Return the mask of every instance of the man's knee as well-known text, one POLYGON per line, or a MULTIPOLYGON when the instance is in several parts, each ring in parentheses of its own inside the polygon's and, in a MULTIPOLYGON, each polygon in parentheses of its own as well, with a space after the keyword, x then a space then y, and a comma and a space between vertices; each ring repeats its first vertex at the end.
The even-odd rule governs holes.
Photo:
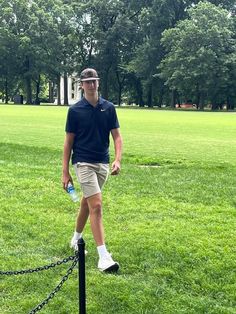
POLYGON ((94 202, 90 208, 90 214, 98 216, 101 216, 102 212, 102 205, 100 201, 96 201, 98 202, 94 202))
POLYGON ((87 200, 83 197, 82 196, 81 203, 81 208, 87 209, 88 211, 89 207, 87 200))
POLYGON ((92 197, 87 199, 89 207, 90 215, 92 215, 101 216, 102 214, 102 202, 100 194, 93 196, 92 197))

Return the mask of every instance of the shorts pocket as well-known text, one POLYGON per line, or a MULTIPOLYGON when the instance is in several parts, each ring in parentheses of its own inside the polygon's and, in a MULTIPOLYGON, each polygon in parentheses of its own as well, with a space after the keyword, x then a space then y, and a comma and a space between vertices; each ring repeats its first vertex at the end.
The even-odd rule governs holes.
POLYGON ((88 166, 84 165, 77 165, 77 169, 78 177, 80 183, 87 183, 89 182, 92 175, 92 173, 89 168, 88 166))

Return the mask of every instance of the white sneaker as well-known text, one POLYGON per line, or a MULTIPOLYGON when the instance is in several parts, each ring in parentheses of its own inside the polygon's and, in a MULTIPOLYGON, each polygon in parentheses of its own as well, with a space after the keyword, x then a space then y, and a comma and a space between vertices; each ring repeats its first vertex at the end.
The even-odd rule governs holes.
POLYGON ((98 264, 98 268, 100 271, 107 272, 117 272, 119 268, 119 264, 113 260, 110 253, 109 253, 104 256, 105 257, 100 258, 98 264))
MULTIPOLYGON (((77 239, 73 237, 72 237, 70 245, 70 247, 76 251, 78 251, 78 239, 77 239)), ((85 256, 88 252, 87 249, 86 251, 85 249, 85 256)))

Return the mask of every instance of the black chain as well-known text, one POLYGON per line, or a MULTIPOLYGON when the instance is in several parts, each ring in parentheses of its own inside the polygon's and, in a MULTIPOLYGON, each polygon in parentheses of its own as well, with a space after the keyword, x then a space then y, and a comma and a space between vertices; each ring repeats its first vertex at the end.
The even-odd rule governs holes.
POLYGON ((7 276, 14 275, 20 275, 30 273, 39 272, 41 271, 50 269, 62 264, 64 264, 70 261, 75 259, 75 255, 73 255, 58 261, 54 263, 52 263, 48 265, 43 266, 32 269, 23 270, 15 271, 0 271, 0 275, 9 275, 7 276))
POLYGON ((61 288, 64 283, 68 278, 69 276, 73 271, 73 270, 77 264, 78 260, 78 258, 77 256, 73 256, 73 262, 69 269, 67 270, 66 275, 63 276, 61 281, 60 282, 55 288, 48 296, 46 299, 45 299, 33 309, 29 312, 29 314, 33 314, 39 311, 52 299, 61 288))

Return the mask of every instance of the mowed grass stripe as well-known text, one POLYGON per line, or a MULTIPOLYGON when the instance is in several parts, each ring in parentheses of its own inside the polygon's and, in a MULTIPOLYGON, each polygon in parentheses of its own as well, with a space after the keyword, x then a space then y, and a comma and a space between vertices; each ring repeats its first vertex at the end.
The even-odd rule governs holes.
MULTIPOLYGON (((236 297, 235 248, 236 169, 235 165, 236 147, 235 143, 236 117, 233 113, 207 113, 117 109, 124 139, 124 156, 122 172, 119 177, 111 177, 104 189, 104 217, 107 245, 121 265, 120 274, 104 276, 97 271, 97 255, 89 225, 85 229, 84 236, 89 253, 86 259, 87 283, 87 313, 235 313, 236 297)), ((0 257, 0 269, 18 269, 43 265, 70 255, 69 242, 73 230, 76 213, 76 206, 61 189, 61 158, 67 107, 0 106, 0 205, 0 224, 1 228, 0 257)), ((27 313, 54 288, 66 270, 66 265, 53 271, 11 278, 3 278, 0 282, 2 301, 0 307, 0 313, 27 313)), ((75 272, 58 294, 42 312, 47 313, 77 313, 77 276, 75 272)))

